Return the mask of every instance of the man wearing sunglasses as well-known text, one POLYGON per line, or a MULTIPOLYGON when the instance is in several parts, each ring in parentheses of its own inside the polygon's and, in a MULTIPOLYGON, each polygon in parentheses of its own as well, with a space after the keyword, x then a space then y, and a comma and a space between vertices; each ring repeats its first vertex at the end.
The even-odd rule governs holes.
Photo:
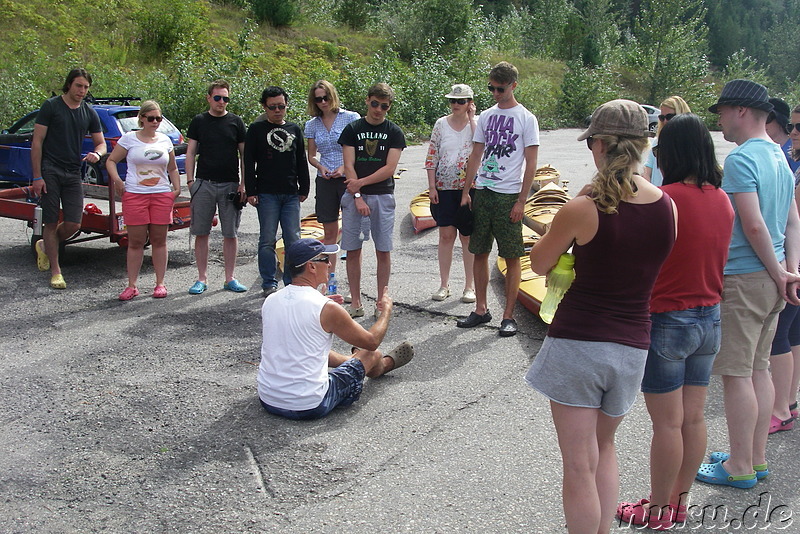
MULTIPOLYGON (((248 202, 257 208, 260 228, 258 255, 259 270, 262 280, 262 293, 265 298, 277 290, 277 260, 275 248, 279 223, 286 250, 300 237, 300 205, 309 195, 310 182, 304 140, 300 127, 296 124, 285 120, 289 98, 285 90, 276 86, 269 86, 262 93, 260 102, 266 113, 249 126, 247 133, 244 158, 245 180, 248 202)), ((289 271, 284 264, 283 271, 284 286, 288 286, 291 282, 289 271)))
POLYGON ((776 143, 780 145, 793 174, 800 168, 800 161, 796 161, 792 155, 792 143, 789 136, 790 114, 790 107, 785 101, 779 98, 772 97, 768 100, 773 106, 773 110, 768 116, 766 126, 766 131, 770 138, 776 143))
POLYGON ((231 195, 238 196, 239 201, 244 201, 244 175, 241 164, 246 130, 242 119, 226 109, 230 99, 230 86, 226 80, 218 80, 209 85, 206 97, 210 110, 194 117, 190 124, 187 134, 186 173, 191 199, 191 234, 195 236, 195 255, 198 271, 198 279, 189 290, 189 294, 202 294, 207 288, 207 271, 209 248, 209 238, 214 214, 218 211, 222 229, 225 278, 224 289, 235 292, 245 292, 248 288, 235 279, 234 272, 238 247, 238 230, 241 218, 241 211, 235 202, 230 199, 231 195))
POLYGON ((327 282, 331 257, 338 253, 339 245, 326 245, 315 239, 305 238, 296 241, 286 249, 286 270, 291 273, 291 283, 263 302, 262 309, 262 348, 257 380, 259 397, 262 405, 269 413, 292 419, 317 419, 325 416, 337 406, 348 406, 359 399, 365 376, 375 378, 406 364, 413 358, 414 349, 405 341, 387 354, 377 350, 387 332, 392 313, 392 300, 385 290, 382 297, 383 314, 368 331, 351 318, 338 302, 344 301, 340 294, 327 298, 317 289, 327 282), (353 346, 351 357, 331 350, 334 336, 353 346))
POLYGON ((352 300, 349 310, 352 317, 360 317, 365 314, 361 302, 361 288, 362 242, 360 235, 362 216, 369 216, 377 260, 377 282, 378 292, 376 316, 380 315, 383 295, 389 283, 391 268, 390 252, 393 248, 392 237, 394 225, 395 204, 393 176, 403 150, 406 146, 404 134, 400 128, 386 118, 394 98, 392 87, 384 83, 377 83, 370 88, 366 100, 367 111, 366 116, 347 125, 338 140, 343 149, 346 191, 341 200, 342 212, 342 229, 341 246, 347 253, 346 271, 352 300))
POLYGON ((537 118, 514 98, 514 90, 517 85, 518 69, 508 62, 500 62, 490 71, 488 88, 497 104, 480 115, 473 139, 473 148, 466 170, 466 180, 461 199, 461 205, 472 205, 474 217, 474 229, 470 239, 469 251, 474 254, 474 273, 476 296, 476 308, 469 316, 457 321, 458 328, 471 328, 492 320, 487 305, 487 291, 489 279, 489 254, 496 239, 500 257, 504 257, 508 266, 505 281, 505 306, 499 332, 503 338, 517 334, 517 327, 513 312, 521 279, 521 256, 525 255, 522 236, 522 221, 525 205, 536 170, 539 140, 539 131, 537 118), (474 180, 476 190, 474 203, 469 194, 474 180))

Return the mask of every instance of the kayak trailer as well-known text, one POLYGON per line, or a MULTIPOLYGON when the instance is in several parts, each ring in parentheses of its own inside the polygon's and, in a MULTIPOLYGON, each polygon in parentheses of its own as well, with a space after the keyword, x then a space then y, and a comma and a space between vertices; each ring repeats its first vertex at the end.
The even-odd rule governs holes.
MULTIPOLYGON (((80 230, 61 244, 65 245, 106 238, 122 247, 127 247, 128 241, 127 231, 122 213, 120 197, 115 198, 113 187, 83 183, 85 207, 84 208, 80 230), (93 199, 107 202, 107 208, 105 212, 92 202, 93 199)), ((15 219, 27 221, 28 225, 33 231, 30 242, 32 253, 36 256, 35 245, 42 237, 41 209, 38 204, 38 198, 33 197, 32 188, 28 186, 0 190, 0 216, 15 219)), ((190 198, 179 196, 173 208, 173 219, 168 231, 186 228, 190 226, 190 198)), ((63 220, 63 213, 60 213, 59 220, 63 220)))

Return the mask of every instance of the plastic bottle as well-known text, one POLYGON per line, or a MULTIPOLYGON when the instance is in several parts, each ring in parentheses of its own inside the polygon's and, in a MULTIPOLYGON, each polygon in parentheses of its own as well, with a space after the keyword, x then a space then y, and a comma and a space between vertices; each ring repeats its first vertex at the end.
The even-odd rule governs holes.
POLYGON ((329 274, 328 286, 327 287, 328 291, 328 295, 335 295, 337 292, 337 282, 334 271, 329 274))
POLYGON ((550 324, 552 321, 557 308, 564 295, 571 285, 575 278, 575 273, 573 269, 575 261, 575 254, 565 253, 560 256, 556 265, 552 270, 549 275, 546 295, 540 307, 539 315, 545 323, 550 324))

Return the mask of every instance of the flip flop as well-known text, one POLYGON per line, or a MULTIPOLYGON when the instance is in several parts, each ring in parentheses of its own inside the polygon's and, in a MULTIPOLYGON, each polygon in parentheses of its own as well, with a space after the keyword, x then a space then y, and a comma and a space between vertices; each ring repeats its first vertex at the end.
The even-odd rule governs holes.
POLYGON ((724 485, 741 489, 748 489, 754 487, 757 483, 756 472, 745 475, 730 475, 725 469, 722 462, 714 463, 702 463, 696 476, 697 480, 710 484, 719 485, 724 485))
POLYGON ((408 342, 404 341, 384 356, 390 357, 394 362, 394 366, 392 370, 395 370, 405 365, 411 361, 414 355, 414 350, 412 345, 408 342))
POLYGON ((40 271, 46 271, 50 269, 50 264, 49 259, 45 252, 44 247, 44 243, 43 239, 40 239, 34 244, 37 255, 37 266, 40 271))

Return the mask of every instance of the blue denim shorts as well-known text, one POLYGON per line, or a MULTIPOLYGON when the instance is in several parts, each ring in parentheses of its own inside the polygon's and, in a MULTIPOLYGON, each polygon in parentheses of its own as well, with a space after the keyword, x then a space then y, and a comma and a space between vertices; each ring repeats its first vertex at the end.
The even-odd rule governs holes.
POLYGON ((677 311, 651 314, 651 343, 647 358, 641 389, 643 393, 665 393, 673 391, 685 385, 700 386, 708 386, 714 360, 720 348, 721 336, 720 308, 718 304, 711 306, 703 306, 677 311))
POLYGON ((320 404, 315 408, 299 411, 283 409, 269 405, 261 401, 262 405, 269 413, 291 419, 300 420, 318 419, 327 415, 338 406, 348 406, 358 400, 362 391, 365 372, 362 362, 356 358, 351 358, 339 366, 328 371, 329 383, 328 389, 320 404))

